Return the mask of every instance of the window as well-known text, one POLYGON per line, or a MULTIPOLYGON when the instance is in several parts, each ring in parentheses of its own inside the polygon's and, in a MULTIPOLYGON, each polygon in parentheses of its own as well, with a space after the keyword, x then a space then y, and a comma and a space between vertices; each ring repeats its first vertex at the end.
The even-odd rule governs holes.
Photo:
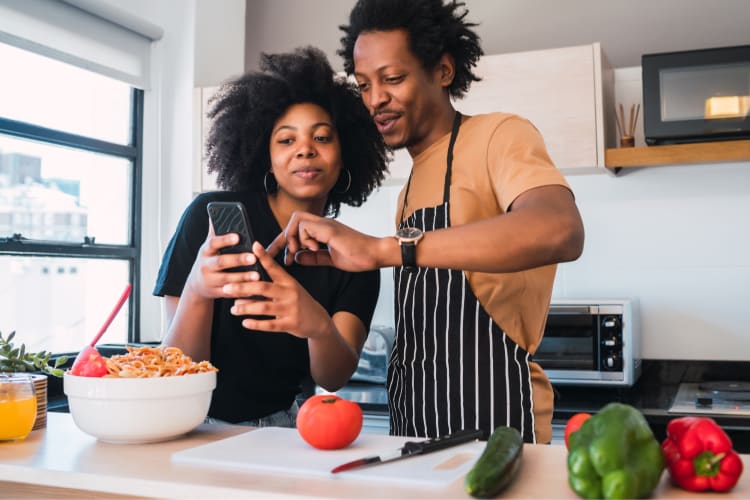
POLYGON ((123 82, 6 44, 0 43, 0 150, 0 332, 17 331, 17 340, 29 349, 62 352, 78 351, 89 342, 106 318, 128 281, 135 286, 127 307, 123 309, 103 337, 102 342, 138 341, 136 329, 140 245, 141 151, 143 91, 123 82))

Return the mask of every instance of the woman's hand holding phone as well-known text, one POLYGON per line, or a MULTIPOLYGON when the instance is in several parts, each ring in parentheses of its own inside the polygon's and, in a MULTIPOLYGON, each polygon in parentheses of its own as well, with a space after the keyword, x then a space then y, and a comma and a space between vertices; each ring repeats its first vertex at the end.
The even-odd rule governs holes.
MULTIPOLYGON (((218 236, 235 233, 239 238, 234 244, 222 248, 219 253, 226 254, 247 254, 252 255, 252 244, 255 240, 244 205, 240 202, 209 202, 207 206, 210 222, 214 232, 218 236)), ((261 265, 255 261, 249 265, 245 262, 241 262, 238 266, 226 269, 231 272, 242 272, 250 270, 257 271, 263 280, 271 280, 261 265)))
POLYGON ((232 311, 233 315, 243 317, 243 327, 253 330, 286 332, 302 338, 313 338, 335 330, 332 320, 325 309, 291 276, 268 254, 260 243, 255 242, 244 206, 238 202, 210 202, 207 207, 211 223, 206 252, 200 252, 204 259, 200 273, 206 289, 218 297, 236 297, 232 311))
POLYGON ((255 255, 251 253, 222 253, 222 250, 236 245, 240 239, 236 233, 230 233, 216 236, 210 226, 208 235, 200 249, 186 284, 197 294, 207 299, 228 298, 236 298, 241 296, 235 295, 229 295, 222 289, 226 284, 260 280, 261 276, 257 271, 251 270, 240 272, 228 272, 228 270, 244 266, 250 269, 258 262, 255 255))
POLYGON ((228 295, 246 297, 259 294, 267 298, 264 301, 243 298, 235 300, 231 313, 236 316, 253 316, 242 320, 243 327, 254 330, 286 332, 301 338, 315 338, 335 330, 332 320, 327 311, 291 276, 265 250, 257 241, 252 247, 253 252, 273 282, 259 281, 251 281, 235 282, 225 285, 224 292, 228 295), (258 315, 266 318, 259 320, 258 315))

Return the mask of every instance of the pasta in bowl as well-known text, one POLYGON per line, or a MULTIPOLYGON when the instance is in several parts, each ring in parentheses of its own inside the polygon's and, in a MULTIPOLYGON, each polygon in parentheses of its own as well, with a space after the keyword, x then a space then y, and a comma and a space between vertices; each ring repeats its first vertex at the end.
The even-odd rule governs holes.
POLYGON ((147 347, 137 348, 128 347, 128 353, 106 358, 108 373, 102 377, 85 377, 65 373, 63 384, 72 417, 78 428, 104 442, 117 443, 144 443, 168 440, 187 433, 204 421, 210 405, 212 392, 216 385, 216 368, 207 362, 195 362, 176 348, 147 347))

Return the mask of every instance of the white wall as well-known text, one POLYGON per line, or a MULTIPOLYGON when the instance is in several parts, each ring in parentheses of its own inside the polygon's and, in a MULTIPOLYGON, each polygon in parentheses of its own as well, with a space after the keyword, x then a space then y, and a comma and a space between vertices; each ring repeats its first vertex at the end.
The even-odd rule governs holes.
MULTIPOLYGON (((568 177, 584 220, 586 235, 585 253, 577 262, 560 265, 554 291, 557 298, 638 298, 641 306, 642 356, 651 359, 748 360, 750 352, 750 161, 731 164, 679 166, 628 169, 615 177, 606 174, 568 177)), ((746 22, 750 13, 750 4, 738 1, 721 2, 719 6, 709 2, 662 0, 658 2, 640 0, 619 5, 591 0, 572 0, 559 6, 565 15, 554 12, 553 2, 545 2, 545 16, 528 12, 539 9, 540 0, 466 0, 472 20, 481 21, 479 29, 487 54, 554 47, 599 42, 615 66, 639 64, 639 53, 750 43, 746 22), (698 29, 684 29, 688 26, 702 26, 698 29)), ((255 67, 258 51, 280 51, 311 43, 325 50, 335 67, 342 67, 337 55, 340 24, 345 23, 354 0, 307 2, 300 0, 250 0, 247 5, 247 66, 255 67)), ((398 188, 391 185, 382 188, 361 208, 342 210, 342 220, 375 235, 391 234, 398 188)), ((639 68, 618 69, 617 102, 639 102, 640 96, 639 68)), ((392 324, 393 300, 391 270, 384 270, 381 297, 373 322, 392 324)), ((641 129, 636 136, 639 145, 643 144, 641 129)))
POLYGON ((195 70, 194 87, 214 86, 229 78, 239 76, 244 72, 245 54, 245 0, 197 0, 196 8, 195 49, 195 70))
POLYGON ((347 20, 348 12, 354 4, 355 0, 327 0, 323 1, 293 0, 248 0, 246 10, 246 36, 245 65, 246 69, 256 69, 260 52, 283 52, 305 45, 314 45, 328 54, 331 63, 337 71, 343 68, 335 53, 338 48, 341 32, 336 28, 347 20))
MULTIPOLYGON (((616 68, 640 65, 640 54, 712 47, 750 44, 750 32, 747 21, 750 17, 750 3, 745 0, 630 0, 626 1, 582 0, 463 0, 469 10, 468 21, 476 23, 486 53, 494 54, 589 44, 598 40, 607 51, 611 62, 616 68)), ((304 44, 314 44, 326 52, 337 69, 342 67, 336 53, 342 33, 337 26, 348 23, 348 13, 356 0, 247 0, 247 39, 246 68, 255 68, 259 51, 285 51, 304 44)))
POLYGON ((655 167, 629 170, 616 177, 604 175, 567 177, 576 195, 586 230, 585 253, 577 262, 560 265, 553 295, 566 298, 611 297, 637 297, 641 307, 642 355, 650 359, 726 359, 747 361, 750 354, 750 162, 728 164, 655 167))

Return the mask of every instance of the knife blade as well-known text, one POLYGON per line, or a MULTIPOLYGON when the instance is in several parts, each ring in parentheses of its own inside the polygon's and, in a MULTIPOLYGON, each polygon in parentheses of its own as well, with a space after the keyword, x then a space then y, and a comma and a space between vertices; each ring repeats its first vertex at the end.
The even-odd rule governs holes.
POLYGON ((443 436, 422 441, 407 441, 401 448, 378 455, 365 457, 339 465, 331 470, 331 473, 337 473, 361 467, 394 461, 412 456, 430 453, 461 444, 480 439, 485 435, 482 430, 463 430, 443 436))

